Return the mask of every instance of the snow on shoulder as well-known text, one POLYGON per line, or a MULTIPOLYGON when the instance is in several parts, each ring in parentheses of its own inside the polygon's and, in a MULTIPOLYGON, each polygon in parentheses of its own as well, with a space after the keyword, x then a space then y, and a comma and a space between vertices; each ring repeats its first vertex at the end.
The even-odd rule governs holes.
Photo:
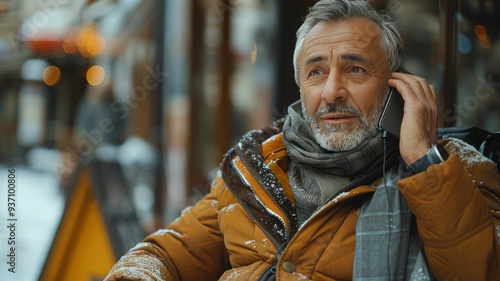
POLYGON ((176 231, 172 229, 163 228, 165 229, 160 229, 150 235, 151 237, 155 237, 162 236, 167 233, 170 233, 177 236, 182 238, 183 236, 183 235, 176 231))
POLYGON ((445 146, 448 151, 457 155, 461 160, 464 166, 468 169, 481 162, 488 162, 495 163, 483 155, 472 146, 465 142, 459 139, 453 138, 449 138, 449 139, 445 146))

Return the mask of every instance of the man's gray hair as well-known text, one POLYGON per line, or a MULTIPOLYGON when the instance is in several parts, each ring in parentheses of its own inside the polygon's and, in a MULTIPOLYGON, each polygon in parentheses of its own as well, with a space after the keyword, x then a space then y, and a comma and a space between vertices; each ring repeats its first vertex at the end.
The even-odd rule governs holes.
POLYGON ((382 46, 385 50, 391 71, 396 71, 402 68, 404 63, 403 44, 403 39, 394 21, 387 15, 382 14, 378 12, 372 7, 370 3, 365 0, 321 0, 314 5, 309 11, 302 25, 298 30, 296 35, 297 39, 293 58, 295 81, 300 88, 298 73, 298 55, 302 47, 305 38, 309 31, 317 24, 324 21, 332 22, 357 18, 365 18, 375 23, 378 27, 382 40, 382 46))

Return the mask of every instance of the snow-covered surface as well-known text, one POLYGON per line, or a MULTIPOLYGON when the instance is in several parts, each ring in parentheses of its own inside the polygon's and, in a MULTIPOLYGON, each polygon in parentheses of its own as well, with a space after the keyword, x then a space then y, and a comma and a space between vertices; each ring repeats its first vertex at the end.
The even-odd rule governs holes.
POLYGON ((162 275, 162 269, 164 266, 162 262, 156 258, 151 254, 145 254, 144 255, 131 257, 126 260, 119 260, 128 266, 124 267, 115 272, 136 280, 152 281, 157 280, 163 280, 162 275))
POLYGON ((38 279, 58 226, 64 209, 65 199, 60 191, 57 176, 49 171, 35 170, 25 167, 11 167, 0 164, 0 280, 18 281, 34 281, 38 279), (7 256, 10 246, 7 242, 10 232, 7 228, 8 223, 7 200, 8 185, 7 180, 9 168, 15 168, 16 182, 16 192, 15 197, 16 209, 15 250, 16 260, 15 273, 8 272, 7 256))
POLYGON ((221 277, 220 281, 225 281, 242 280, 246 280, 249 278, 246 276, 242 274, 247 274, 246 270, 245 272, 245 267, 240 267, 242 268, 237 268, 233 269, 233 271, 230 275, 223 279, 221 277))
POLYGON ((254 240, 249 240, 244 242, 245 245, 250 247, 254 248, 258 247, 256 245, 256 241, 254 240))
POLYGON ((332 201, 336 203, 337 203, 338 200, 349 195, 349 192, 343 192, 341 193, 335 197, 332 201))
POLYGON ((221 212, 231 212, 235 209, 233 208, 238 204, 236 203, 232 204, 231 204, 227 206, 226 206, 219 211, 221 212))
POLYGON ((161 236, 167 233, 171 233, 181 238, 183 237, 183 235, 176 231, 172 229, 160 229, 150 235, 151 236, 161 236))
POLYGON ((308 277, 298 272, 294 272, 293 275, 294 276, 296 280, 311 280, 308 277))
POLYGON ((472 146, 461 140, 453 138, 450 138, 450 143, 445 147, 453 153, 454 153, 459 157, 466 168, 469 168, 476 164, 480 162, 485 162, 485 161, 494 163, 491 160, 480 153, 472 146))

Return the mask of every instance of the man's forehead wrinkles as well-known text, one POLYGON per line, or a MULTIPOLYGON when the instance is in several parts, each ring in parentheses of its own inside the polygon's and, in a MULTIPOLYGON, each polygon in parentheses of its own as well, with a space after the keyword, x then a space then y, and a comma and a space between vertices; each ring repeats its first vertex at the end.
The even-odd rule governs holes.
MULTIPOLYGON (((325 54, 331 55, 333 51, 333 53, 339 53, 348 52, 348 50, 351 50, 351 52, 356 52, 361 51, 361 47, 363 46, 359 44, 359 41, 343 41, 345 42, 340 42, 344 45, 340 47, 334 47, 334 45, 328 43, 318 44, 311 46, 305 46, 304 51, 306 57, 310 57, 315 54, 320 53, 324 55, 322 56, 328 56, 325 54), (324 49, 324 45, 333 45, 330 47, 324 49)), ((339 42, 338 44, 334 44, 336 45, 340 44, 339 42)))
POLYGON ((323 35, 319 36, 315 36, 311 38, 310 39, 306 38, 306 43, 307 45, 314 44, 320 44, 322 43, 318 43, 318 41, 326 41, 323 44, 333 44, 347 42, 351 41, 354 42, 367 40, 369 38, 363 38, 365 37, 359 35, 358 33, 350 31, 346 31, 348 32, 339 33, 334 35, 328 34, 323 35))
POLYGON ((319 48, 320 48, 326 45, 330 45, 333 47, 339 45, 343 45, 357 47, 366 45, 364 40, 360 38, 348 38, 350 39, 342 40, 325 40, 322 42, 315 42, 311 41, 307 42, 304 45, 304 49, 309 50, 313 50, 319 48))

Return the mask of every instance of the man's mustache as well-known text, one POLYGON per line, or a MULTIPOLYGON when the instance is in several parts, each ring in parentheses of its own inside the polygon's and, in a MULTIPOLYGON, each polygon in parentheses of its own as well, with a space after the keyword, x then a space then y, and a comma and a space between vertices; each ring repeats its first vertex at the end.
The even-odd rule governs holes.
POLYGON ((315 117, 317 119, 319 119, 322 115, 332 113, 347 113, 356 117, 360 118, 362 115, 361 111, 357 108, 346 104, 335 103, 333 104, 327 104, 316 112, 315 117))

